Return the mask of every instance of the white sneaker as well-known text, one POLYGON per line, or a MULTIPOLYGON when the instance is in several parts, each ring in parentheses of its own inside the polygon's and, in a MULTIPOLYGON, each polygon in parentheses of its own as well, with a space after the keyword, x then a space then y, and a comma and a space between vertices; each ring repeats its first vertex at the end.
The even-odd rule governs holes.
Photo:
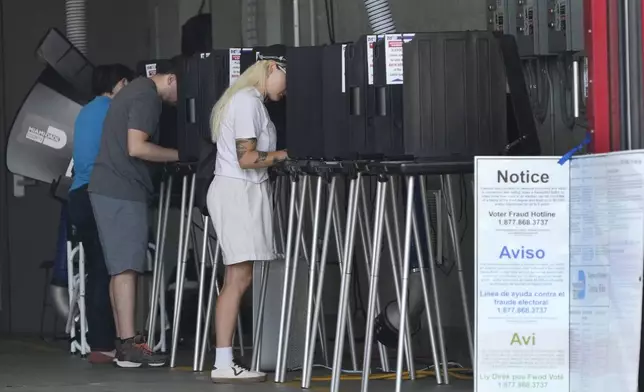
POLYGON ((266 373, 252 371, 234 363, 228 367, 220 368, 213 367, 211 374, 211 379, 213 383, 221 383, 225 384, 240 383, 251 383, 264 382, 266 379, 266 373))

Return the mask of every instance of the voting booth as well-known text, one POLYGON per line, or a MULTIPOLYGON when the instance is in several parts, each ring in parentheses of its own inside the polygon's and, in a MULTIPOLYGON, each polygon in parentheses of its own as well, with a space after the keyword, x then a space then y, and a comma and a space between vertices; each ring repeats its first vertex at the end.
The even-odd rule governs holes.
POLYGON ((32 87, 13 121, 7 146, 6 165, 12 173, 47 183, 51 183, 62 176, 71 177, 71 165, 74 135, 74 122, 82 106, 93 98, 91 87, 92 64, 55 29, 51 29, 41 41, 36 53, 46 66, 32 87))

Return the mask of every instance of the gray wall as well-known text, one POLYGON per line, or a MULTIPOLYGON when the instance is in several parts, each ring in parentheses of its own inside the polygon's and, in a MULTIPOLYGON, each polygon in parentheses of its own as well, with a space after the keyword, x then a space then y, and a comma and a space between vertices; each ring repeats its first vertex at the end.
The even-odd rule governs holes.
MULTIPOLYGON (((1 185, 3 196, 7 197, 8 207, 2 206, 3 221, 7 223, 8 248, 2 248, 3 303, 2 318, 6 329, 10 310, 13 330, 20 331, 33 331, 39 325, 37 317, 42 293, 43 272, 38 269, 40 262, 53 258, 60 207, 48 194, 48 188, 43 185, 30 188, 25 197, 19 199, 12 196, 11 178, 9 174, 8 181, 1 185), (11 306, 6 302, 11 298, 11 306)), ((9 127, 26 94, 43 68, 35 60, 34 51, 39 40, 49 27, 64 28, 64 2, 60 0, 45 1, 27 0, 3 1, 2 27, 3 31, 2 54, 2 63, 4 67, 4 75, 2 88, 4 99, 2 110, 3 114, 3 141, 6 140, 9 127)), ((3 147, 2 152, 3 165, 1 170, 5 171, 3 147)))
MULTIPOLYGON (((6 225, 0 233, 0 238, 8 240, 8 247, 3 244, 0 256, 0 269, 3 279, 3 307, 0 313, 2 324, 0 331, 9 329, 8 321, 10 312, 13 332, 35 333, 39 327, 39 315, 44 283, 44 271, 38 268, 42 261, 52 259, 55 252, 57 229, 60 213, 60 205, 49 196, 48 186, 42 184, 27 188, 25 197, 15 198, 12 194, 12 176, 4 171, 4 145, 1 154, 3 164, 0 188, 9 208, 1 207, 0 216, 6 225)), ((64 31, 64 0, 6 0, 2 3, 3 13, 0 22, 4 38, 0 45, 3 49, 0 64, 5 69, 1 87, 2 93, 2 142, 6 141, 11 123, 24 98, 43 67, 35 58, 35 49, 40 39, 51 26, 64 31)), ((88 19, 89 58, 93 63, 121 62, 131 66, 150 55, 149 13, 147 3, 143 1, 111 0, 109 1, 88 1, 88 19)))

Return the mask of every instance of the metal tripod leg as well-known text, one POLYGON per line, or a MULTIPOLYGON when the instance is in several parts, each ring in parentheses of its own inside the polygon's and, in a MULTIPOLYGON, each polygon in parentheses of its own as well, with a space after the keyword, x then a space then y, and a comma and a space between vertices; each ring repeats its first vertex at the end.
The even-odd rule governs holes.
MULTIPOLYGON (((402 246, 400 236, 400 222, 398 216, 398 203, 396 191, 394 184, 395 177, 389 177, 388 186, 392 207, 390 211, 385 210, 384 220, 386 237, 390 256, 391 268, 396 294, 396 299, 400 315, 400 310, 402 301, 400 275, 402 272, 402 263, 403 255, 401 251, 402 246), (391 218, 389 212, 393 215, 391 218)), ((416 376, 414 358, 414 353, 409 322, 407 322, 404 330, 406 361, 411 380, 415 380, 416 376)))
POLYGON ((462 261, 462 257, 460 247, 460 239, 458 233, 458 224, 455 211, 454 193, 452 187, 451 175, 441 175, 443 191, 444 190, 448 207, 448 215, 450 232, 450 236, 452 241, 459 281, 465 323, 470 353, 470 359, 474 364, 474 347, 472 329, 467 298, 467 294, 462 261))
MULTIPOLYGON (((317 177, 316 182, 316 189, 315 202, 313 210, 313 231, 311 243, 311 257, 309 263, 309 274, 307 302, 307 319, 305 335, 305 344, 302 371, 304 375, 308 371, 309 357, 310 357, 309 352, 312 348, 310 342, 315 340, 315 332, 320 329, 318 324, 313 324, 317 327, 311 328, 310 323, 313 317, 314 299, 313 293, 315 289, 315 276, 317 268, 317 252, 320 221, 320 214, 322 191, 322 177, 317 177)), ((327 215, 331 214, 327 211, 327 215)), ((323 341, 322 336, 320 341, 323 341)))
MULTIPOLYGON (((337 259, 339 263, 339 267, 341 274, 344 268, 344 247, 343 240, 345 233, 342 225, 343 221, 340 214, 340 204, 338 191, 332 196, 335 198, 333 216, 333 224, 337 255, 337 259)), ((349 340, 349 346, 352 368, 354 371, 358 371, 357 355, 357 350, 355 344, 355 335, 354 331, 351 305, 350 302, 347 306, 346 315, 350 316, 346 318, 347 330, 347 336, 349 340)))
POLYGON ((159 297, 159 324, 160 336, 159 341, 153 350, 155 351, 159 350, 164 353, 167 352, 167 344, 166 333, 169 328, 169 326, 166 308, 165 283, 165 273, 164 268, 160 268, 159 297))
POLYGON ((320 261, 319 275, 316 287, 311 272, 308 290, 306 336, 304 354, 304 359, 301 387, 307 389, 310 387, 314 355, 316 344, 314 329, 320 320, 321 305, 326 266, 331 225, 333 224, 333 215, 335 208, 335 190, 337 178, 333 177, 329 186, 325 225, 324 228, 320 261), (312 297, 315 289, 315 301, 312 297))
MULTIPOLYGON (((319 335, 324 362, 328 365, 329 361, 327 349, 327 336, 325 323, 323 321, 325 320, 320 320, 317 332, 319 335)), ((307 193, 308 197, 309 210, 311 213, 311 221, 314 222, 314 201, 311 183, 309 180, 308 185, 308 189, 307 193)), ((306 244, 304 238, 304 232, 302 238, 302 245, 305 257, 309 263, 314 257, 308 258, 306 255, 306 244)), ((311 240, 315 243, 315 247, 312 246, 312 252, 317 252, 318 246, 317 239, 318 241, 318 236, 316 236, 311 240)), ((317 273, 319 269, 318 262, 312 264, 315 269, 315 273, 317 273)), ((321 304, 321 310, 322 314, 325 314, 324 308, 324 304, 321 304)), ((317 261, 317 253, 315 259, 317 261)))
MULTIPOLYGON (((210 239, 207 244, 207 249, 209 258, 212 264, 212 269, 209 290, 207 307, 204 326, 204 336, 209 333, 212 319, 212 311, 214 303, 215 293, 217 286, 217 271, 219 262, 220 250, 220 244, 217 239, 214 254, 213 254, 210 239)), ((207 339, 203 338, 201 344, 201 353, 199 363, 199 371, 203 371, 206 353, 207 353, 207 339)))
MULTIPOLYGON (((433 290, 433 297, 434 307, 436 314, 436 320, 438 336, 438 341, 442 365, 442 373, 445 384, 449 384, 448 363, 444 338, 441 312, 439 296, 439 291, 437 287, 436 270, 434 255, 434 250, 432 244, 430 230, 430 217, 426 187, 426 178, 421 175, 420 180, 421 193, 423 201, 423 218, 426 229, 426 242, 428 245, 428 267, 430 275, 430 290, 433 290)), ((437 240, 442 237, 437 234, 437 240)), ((438 366, 436 366, 436 372, 439 372, 438 366)), ((428 312, 430 307, 426 307, 428 312)), ((438 225, 440 228, 440 219, 438 225)))
MULTIPOLYGON (((360 206, 357 217, 363 251, 363 257, 365 265, 365 271, 368 277, 372 277, 372 266, 374 262, 372 255, 372 251, 369 247, 374 247, 371 232, 369 227, 370 223, 369 214, 367 210, 367 202, 364 181, 361 184, 361 193, 360 206)), ((384 372, 390 372, 388 356, 386 348, 383 344, 378 343, 378 347, 380 359, 381 367, 384 372)), ((375 314, 379 314, 381 309, 380 296, 377 289, 375 292, 375 314)), ((371 359, 363 358, 363 370, 370 367, 371 359)), ((372 340, 365 340, 365 350, 372 342, 372 340)), ((369 347, 369 355, 371 355, 371 347, 369 347)), ((374 237, 375 235, 375 222, 374 224, 374 237)), ((382 240, 381 238, 379 246, 381 246, 382 240)), ((378 186, 381 185, 379 181, 378 186)), ((368 326, 368 321, 366 320, 368 326)))
MULTIPOLYGON (((261 351, 263 336, 263 326, 265 310, 265 304, 270 268, 270 262, 265 261, 262 265, 259 302, 254 329, 253 345, 251 369, 255 371, 260 371, 260 365, 261 351)), ((278 240, 282 253, 286 252, 286 246, 284 237, 283 218, 282 214, 281 195, 283 188, 283 178, 279 177, 276 181, 274 196, 275 215, 274 222, 277 226, 278 240)))
MULTIPOLYGON (((278 343, 277 367, 274 381, 280 383, 285 381, 288 346, 290 335, 290 330, 294 296, 295 282, 297 275, 297 270, 299 261, 300 241, 298 240, 302 234, 304 213, 301 213, 297 220, 297 226, 295 236, 295 244, 289 270, 289 264, 286 265, 285 272, 285 277, 289 277, 285 283, 283 295, 283 299, 279 338, 278 343)), ((309 176, 303 176, 299 202, 299 210, 303 212, 306 197, 307 187, 309 176)))
MULTIPOLYGON (((414 176, 409 176, 407 182, 407 194, 405 220, 404 249, 403 256, 403 272, 401 296, 400 317, 400 321, 399 330, 404 330, 407 326, 408 302, 409 292, 408 294, 409 280, 410 257, 411 247, 412 225, 414 180, 414 176)), ((403 363, 404 334, 399 334, 398 343, 396 374, 396 382, 395 391, 400 392, 402 387, 403 363)))
POLYGON ((265 261, 262 264, 260 290, 260 296, 254 331, 252 360, 251 369, 255 371, 260 371, 259 360, 261 353, 261 345, 263 329, 263 319, 265 311, 265 302, 268 282, 270 263, 271 262, 265 261))
POLYGON ((78 301, 80 324, 80 346, 81 346, 80 350, 83 357, 89 353, 89 347, 87 341, 87 324, 86 313, 85 290, 86 275, 85 272, 85 255, 83 243, 79 242, 78 246, 79 250, 79 296, 78 301))
POLYGON ((205 331, 202 331, 202 320, 206 273, 206 263, 209 226, 209 216, 202 216, 203 228, 203 237, 202 248, 200 256, 198 304, 197 320, 196 324, 195 341, 193 364, 193 371, 199 371, 199 363, 201 339, 206 339, 206 335, 205 331))
POLYGON ((187 257, 188 242, 192 226, 192 215, 194 203, 196 173, 191 175, 190 194, 187 204, 185 199, 188 177, 184 175, 182 191, 181 222, 179 245, 178 250, 177 276, 175 286, 175 299, 173 319, 172 340, 170 367, 175 367, 176 361, 176 354, 179 336, 180 318, 182 307, 183 290, 187 257))
MULTIPOLYGON (((161 183, 158 216, 156 241, 153 274, 153 282, 149 313, 148 336, 148 340, 150 347, 155 347, 155 342, 156 322, 157 312, 161 313, 165 312, 165 308, 158 309, 159 305, 159 296, 165 297, 165 293, 161 290, 163 283, 163 256, 165 244, 169 211, 173 178, 171 175, 167 180, 161 183)), ((160 331, 164 331, 165 325, 161 323, 160 331)))
POLYGON ((347 217, 347 226, 345 238, 344 261, 342 274, 340 295, 338 311, 338 321, 336 329, 333 366, 330 391, 334 392, 339 392, 340 375, 342 368, 342 362, 344 343, 344 338, 349 300, 349 291, 351 280, 353 261, 353 256, 356 220, 358 203, 360 191, 361 173, 358 173, 355 179, 350 181, 349 202, 347 217))
POLYGON ((159 200, 157 212, 157 222, 155 244, 155 251, 153 263, 153 274, 150 301, 147 330, 148 330, 148 341, 150 347, 154 347, 155 327, 153 320, 155 314, 156 316, 158 297, 158 288, 157 283, 159 272, 159 266, 158 262, 159 258, 159 250, 161 239, 161 235, 164 213, 164 202, 166 182, 162 181, 160 185, 159 200))
POLYGON ((284 284, 282 298, 279 333, 278 344, 278 352, 275 377, 275 382, 281 382, 280 374, 283 372, 281 368, 282 358, 282 345, 284 341, 284 325, 286 322, 286 316, 288 305, 288 301, 290 274, 291 264, 293 261, 291 251, 293 247, 293 241, 298 241, 298 237, 294 238, 295 214, 295 204, 297 196, 297 186, 298 182, 296 177, 292 177, 290 183, 289 208, 287 226, 287 241, 285 253, 284 284))
POLYGON ((437 346, 434 329, 434 324, 432 316, 429 298, 424 260, 422 252, 421 243, 418 231, 418 226, 415 207, 412 212, 412 223, 413 239, 416 245, 415 246, 419 265, 425 310, 425 314, 427 318, 427 326, 431 348, 433 361, 436 366, 435 371, 436 382, 441 385, 443 382, 442 376, 439 368, 440 360, 439 361, 437 346))
POLYGON ((374 223, 372 248, 371 257, 370 279, 365 338, 361 391, 367 392, 370 374, 370 369, 373 339, 374 318, 376 317, 376 310, 378 294, 378 279, 380 267, 380 255, 382 246, 383 222, 385 213, 386 191, 386 184, 383 180, 379 179, 377 186, 376 207, 374 223))
POLYGON ((74 316, 75 304, 74 299, 75 295, 74 290, 74 271, 73 258, 74 254, 71 241, 66 241, 67 255, 67 281, 68 289, 69 311, 66 323, 66 331, 69 335, 70 341, 70 351, 73 355, 76 351, 75 339, 76 331, 74 320, 74 316))

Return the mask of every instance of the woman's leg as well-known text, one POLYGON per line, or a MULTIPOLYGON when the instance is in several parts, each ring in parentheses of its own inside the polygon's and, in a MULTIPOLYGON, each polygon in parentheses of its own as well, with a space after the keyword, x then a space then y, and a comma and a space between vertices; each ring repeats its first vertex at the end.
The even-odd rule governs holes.
POLYGON ((216 307, 215 332, 216 336, 216 359, 215 367, 220 368, 230 366, 233 361, 232 349, 233 343, 233 337, 236 327, 241 299, 248 288, 252 280, 252 262, 244 262, 226 266, 225 279, 223 287, 217 300, 216 307))

